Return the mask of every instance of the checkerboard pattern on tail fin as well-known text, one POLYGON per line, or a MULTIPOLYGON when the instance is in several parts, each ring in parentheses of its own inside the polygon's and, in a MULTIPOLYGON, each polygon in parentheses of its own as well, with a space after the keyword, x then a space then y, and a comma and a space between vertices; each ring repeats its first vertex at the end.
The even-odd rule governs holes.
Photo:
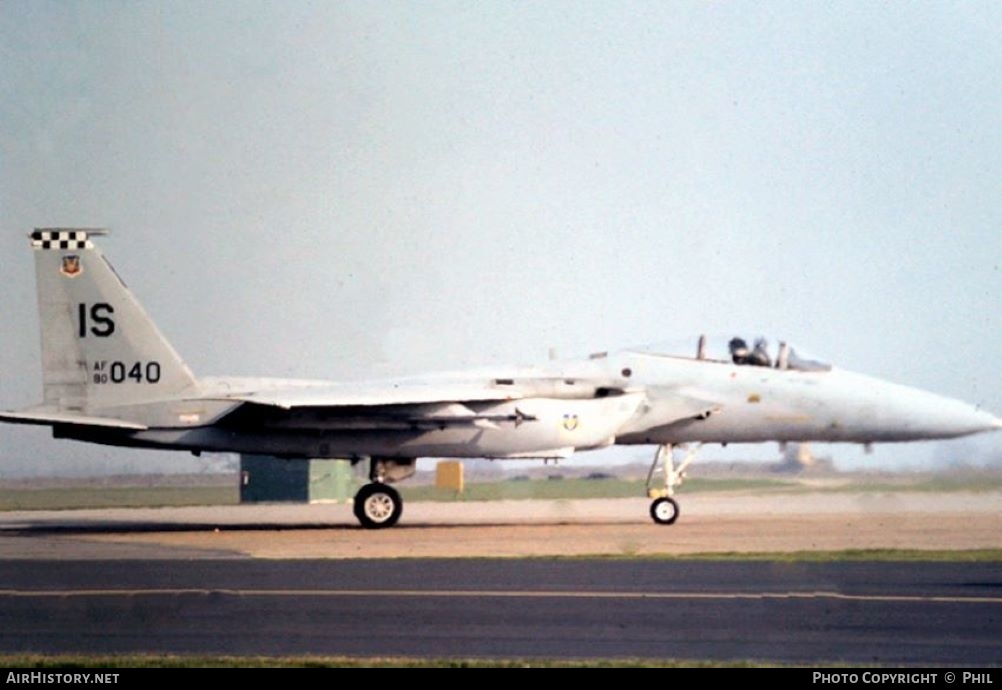
POLYGON ((89 239, 89 230, 45 230, 39 229, 31 232, 32 248, 42 250, 73 250, 92 249, 94 245, 89 239))

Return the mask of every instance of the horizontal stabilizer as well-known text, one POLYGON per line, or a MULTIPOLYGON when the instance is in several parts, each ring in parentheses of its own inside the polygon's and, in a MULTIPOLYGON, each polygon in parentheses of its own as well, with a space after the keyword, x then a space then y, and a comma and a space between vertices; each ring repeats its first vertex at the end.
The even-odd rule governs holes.
POLYGON ((147 430, 147 426, 110 418, 76 415, 70 412, 45 409, 36 411, 28 410, 20 412, 5 411, 0 413, 0 421, 36 425, 68 425, 91 426, 135 430, 147 430))

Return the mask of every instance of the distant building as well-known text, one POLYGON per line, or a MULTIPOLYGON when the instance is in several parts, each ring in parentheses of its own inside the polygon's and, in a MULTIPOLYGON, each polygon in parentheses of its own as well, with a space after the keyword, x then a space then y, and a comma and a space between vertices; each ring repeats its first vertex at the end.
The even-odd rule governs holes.
POLYGON ((776 471, 791 474, 831 472, 834 466, 831 458, 819 458, 814 455, 810 443, 787 443, 781 445, 782 451, 782 460, 776 467, 776 471))

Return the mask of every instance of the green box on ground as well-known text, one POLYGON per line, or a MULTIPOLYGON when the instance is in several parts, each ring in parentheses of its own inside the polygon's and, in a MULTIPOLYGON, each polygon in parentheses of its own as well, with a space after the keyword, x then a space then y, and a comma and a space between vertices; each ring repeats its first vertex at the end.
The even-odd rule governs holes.
POLYGON ((351 498, 358 486, 350 463, 342 460, 324 459, 283 459, 272 456, 245 454, 241 456, 240 487, 240 503, 277 502, 312 503, 317 502, 344 502, 351 498))

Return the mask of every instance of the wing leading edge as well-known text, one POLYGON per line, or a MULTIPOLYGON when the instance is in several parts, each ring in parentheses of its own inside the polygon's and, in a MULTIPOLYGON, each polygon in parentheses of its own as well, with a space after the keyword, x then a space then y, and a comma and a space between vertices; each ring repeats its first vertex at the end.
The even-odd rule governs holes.
POLYGON ((505 389, 477 384, 455 383, 450 382, 439 384, 402 383, 380 383, 342 384, 307 386, 295 386, 209 395, 209 399, 225 401, 250 403, 290 410, 296 408, 378 407, 393 405, 413 405, 437 403, 496 402, 516 400, 525 397, 520 391, 511 388, 505 389))

